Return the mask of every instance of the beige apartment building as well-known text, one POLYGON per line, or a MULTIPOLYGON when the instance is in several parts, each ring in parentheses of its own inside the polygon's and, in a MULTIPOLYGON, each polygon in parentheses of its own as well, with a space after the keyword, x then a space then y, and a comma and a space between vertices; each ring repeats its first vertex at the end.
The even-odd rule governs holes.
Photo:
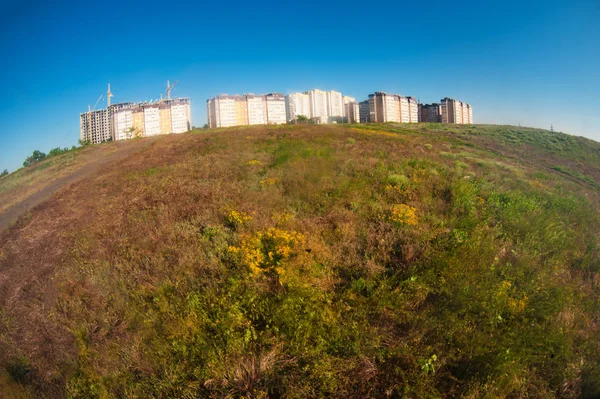
POLYGON ((260 95, 250 93, 242 95, 231 95, 223 94, 207 100, 207 114, 210 128, 251 125, 272 124, 282 124, 287 122, 286 109, 286 100, 284 95, 280 93, 271 93, 260 95))
POLYGON ((369 121, 383 123, 389 122, 406 123, 414 123, 418 122, 418 103, 415 97, 406 97, 396 94, 392 94, 384 92, 377 92, 369 96, 369 121))
POLYGON ((360 116, 360 107, 358 102, 354 101, 355 102, 350 102, 345 105, 346 109, 346 114, 345 118, 346 122, 351 123, 361 123, 360 116))
POLYGON ((470 104, 451 98, 446 97, 441 100, 441 123, 458 124, 473 124, 472 108, 470 104))

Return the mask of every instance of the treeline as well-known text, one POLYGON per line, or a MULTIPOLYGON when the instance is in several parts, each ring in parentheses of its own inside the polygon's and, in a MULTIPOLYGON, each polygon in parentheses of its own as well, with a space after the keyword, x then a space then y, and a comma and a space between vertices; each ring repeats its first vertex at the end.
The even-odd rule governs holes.
POLYGON ((23 163, 23 166, 26 167, 32 165, 41 161, 47 158, 62 154, 78 148, 76 146, 72 146, 70 149, 67 147, 62 148, 58 147, 52 149, 46 154, 38 150, 34 150, 31 156, 27 157, 23 163))

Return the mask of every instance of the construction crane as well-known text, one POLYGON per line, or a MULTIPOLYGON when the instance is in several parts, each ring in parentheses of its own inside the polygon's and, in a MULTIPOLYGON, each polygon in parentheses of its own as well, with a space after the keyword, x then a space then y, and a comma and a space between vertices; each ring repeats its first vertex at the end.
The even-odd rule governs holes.
POLYGON ((171 99, 170 96, 171 91, 175 86, 178 82, 179 81, 177 81, 171 85, 169 81, 167 81, 167 88, 166 92, 167 98, 165 99, 169 100, 171 99))
POLYGON ((94 111, 97 105, 103 97, 103 95, 102 93, 95 103, 92 109, 90 106, 89 104, 88 106, 88 112, 94 111))
POLYGON ((107 100, 107 106, 110 106, 111 104, 111 97, 113 97, 113 93, 112 95, 110 88, 110 83, 108 83, 107 100))

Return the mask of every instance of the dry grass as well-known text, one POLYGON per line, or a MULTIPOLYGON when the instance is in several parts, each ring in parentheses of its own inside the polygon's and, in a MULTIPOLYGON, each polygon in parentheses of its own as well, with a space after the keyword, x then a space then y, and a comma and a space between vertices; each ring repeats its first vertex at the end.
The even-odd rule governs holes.
POLYGON ((67 188, 8 231, 0 232, 0 366, 5 369, 23 363, 26 377, 20 381, 2 373, 0 389, 31 396, 114 397, 383 397, 387 396, 522 397, 533 391, 546 396, 577 396, 595 379, 592 363, 598 335, 597 283, 599 244, 595 231, 599 219, 595 188, 579 180, 568 180, 530 159, 500 157, 467 138, 380 126, 356 127, 307 125, 232 129, 168 136, 145 142, 146 148, 104 168, 101 173, 67 188))

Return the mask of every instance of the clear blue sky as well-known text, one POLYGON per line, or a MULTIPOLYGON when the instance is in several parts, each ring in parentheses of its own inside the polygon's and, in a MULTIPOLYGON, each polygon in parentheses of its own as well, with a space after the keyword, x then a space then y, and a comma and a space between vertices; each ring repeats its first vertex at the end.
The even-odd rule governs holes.
POLYGON ((458 1, 327 1, 218 1, 71 2, 59 1, 20 1, 1 6, 0 51, 3 98, 0 114, 0 168, 14 171, 35 148, 45 152, 53 147, 75 145, 79 137, 79 115, 103 93, 110 81, 115 102, 148 100, 159 97, 167 79, 180 81, 172 95, 192 98, 192 124, 200 126, 206 123, 206 99, 220 93, 296 92, 314 88, 335 89, 361 100, 378 90, 419 97, 422 102, 434 102, 447 95, 472 103, 476 123, 510 124, 548 128, 600 140, 600 111, 597 104, 600 93, 600 0, 458 1))

